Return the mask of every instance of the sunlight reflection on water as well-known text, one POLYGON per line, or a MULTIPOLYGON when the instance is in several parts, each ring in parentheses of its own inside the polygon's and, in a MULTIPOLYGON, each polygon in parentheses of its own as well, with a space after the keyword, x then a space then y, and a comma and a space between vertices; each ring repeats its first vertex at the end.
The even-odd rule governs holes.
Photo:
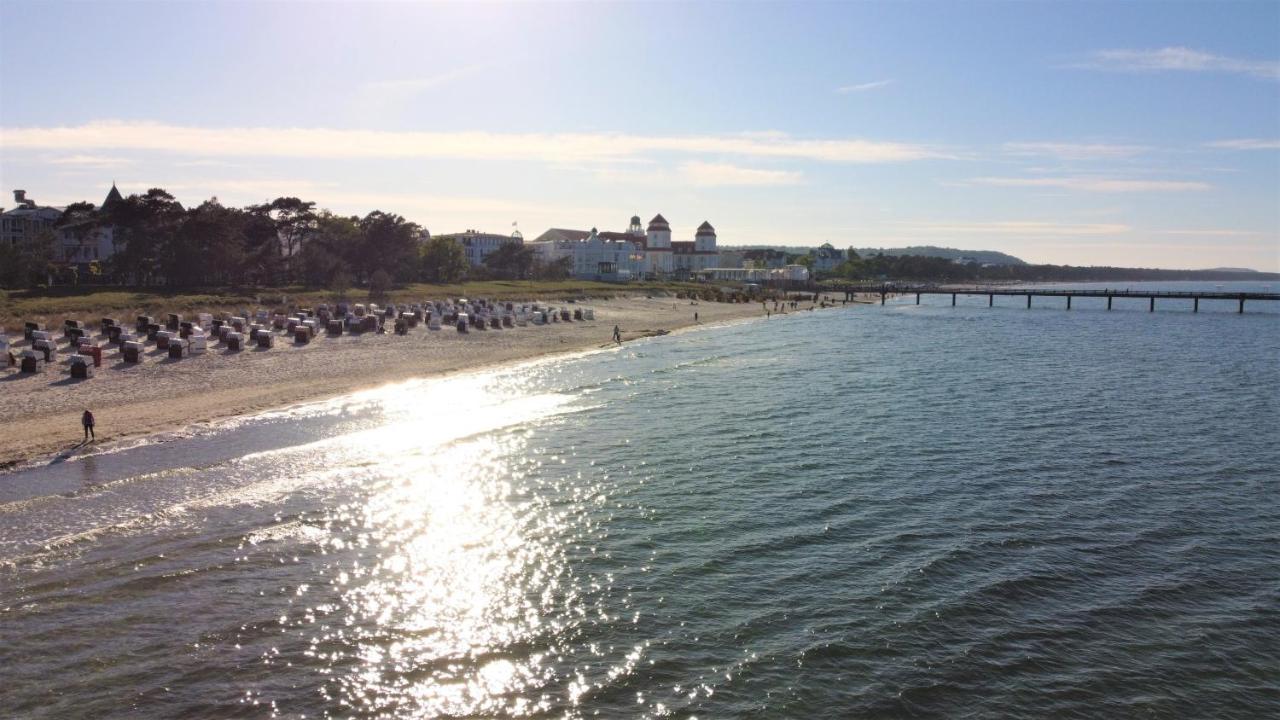
POLYGON ((334 675, 324 690, 330 700, 365 713, 440 715, 533 714, 551 706, 539 689, 555 680, 550 657, 566 630, 586 614, 567 563, 565 546, 591 533, 590 520, 570 507, 553 508, 545 495, 530 493, 528 471, 544 462, 544 455, 529 452, 519 428, 570 410, 571 396, 554 393, 512 396, 510 383, 498 383, 493 375, 479 375, 413 389, 394 387, 365 393, 357 400, 379 404, 385 423, 326 443, 316 458, 327 464, 361 468, 373 476, 367 499, 332 509, 324 519, 326 553, 335 555, 326 579, 337 590, 339 601, 302 606, 282 623, 309 632, 309 655, 334 675), (536 646, 545 650, 531 653, 517 650, 536 646))

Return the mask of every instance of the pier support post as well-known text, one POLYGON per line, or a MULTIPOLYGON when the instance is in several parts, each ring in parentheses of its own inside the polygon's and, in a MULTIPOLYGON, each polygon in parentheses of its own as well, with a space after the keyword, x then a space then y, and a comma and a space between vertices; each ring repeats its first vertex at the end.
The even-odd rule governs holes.
POLYGON ((1155 297, 1153 296, 1148 300, 1150 300, 1149 305, 1149 312, 1154 312, 1155 304, 1155 297))
POLYGON ((1198 313, 1199 299, 1198 297, 1193 299, 1193 313, 1198 313))
POLYGON ((1113 296, 1109 295, 1107 297, 1107 309, 1109 312, 1112 308, 1112 304, 1113 296))
POLYGON ((1070 311, 1072 304, 1072 296, 1068 295, 1067 298, 1066 309, 1070 311))
POLYGON ((886 292, 882 290, 880 294, 881 294, 881 306, 885 305, 886 297, 886 292))
POLYGON ((989 294, 989 307, 993 307, 993 300, 994 296, 993 294, 989 294))
POLYGON ((1242 314, 1244 313, 1245 298, 1241 297, 1239 300, 1238 314, 1242 314))
POLYGON ((1032 295, 1029 292, 1027 295, 1027 309, 1031 308, 1032 295))
POLYGON ((952 295, 952 307, 956 306, 956 295, 954 292, 952 295))
POLYGON ((921 301, 921 295, 920 293, 916 293, 916 304, 919 305, 921 301))

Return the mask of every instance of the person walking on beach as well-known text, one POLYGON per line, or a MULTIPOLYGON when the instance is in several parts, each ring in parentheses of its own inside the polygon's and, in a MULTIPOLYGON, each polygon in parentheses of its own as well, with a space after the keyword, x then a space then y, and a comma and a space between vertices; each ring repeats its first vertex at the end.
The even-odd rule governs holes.
POLYGON ((695 323, 699 323, 699 319, 698 312, 695 311, 694 315, 695 319, 695 323))
POLYGON ((618 344, 621 344, 622 340, 619 326, 615 325, 613 332, 613 341, 618 344))
POLYGON ((95 419, 91 411, 86 409, 82 416, 82 424, 84 431, 84 437, 85 441, 92 439, 96 441, 96 436, 94 432, 95 419))

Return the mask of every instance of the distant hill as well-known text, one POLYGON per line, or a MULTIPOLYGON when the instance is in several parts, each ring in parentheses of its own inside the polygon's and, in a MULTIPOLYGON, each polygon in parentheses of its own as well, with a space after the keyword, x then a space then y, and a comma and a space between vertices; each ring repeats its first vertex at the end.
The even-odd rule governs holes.
MULTIPOLYGON (((854 248, 862 258, 882 254, 888 256, 911 256, 938 257, 950 260, 967 258, 981 264, 1001 266, 1016 266, 1027 265, 1026 261, 1003 252, 986 250, 964 250, 932 246, 912 246, 901 248, 854 248)), ((720 246, 723 250, 773 249, 790 254, 804 254, 814 248, 798 246, 747 245, 743 246, 720 246)))
POLYGON ((864 257, 881 253, 888 256, 912 256, 939 257, 951 260, 962 258, 968 258, 980 264, 1006 266, 1027 265, 1024 260, 1002 252, 986 250, 964 250, 934 246, 911 246, 903 248, 855 248, 859 255, 864 257))
POLYGON ((1220 272, 1243 273, 1257 274, 1261 272, 1255 269, 1243 268, 1219 267, 1215 268, 1210 268, 1205 270, 1205 272, 1220 272))

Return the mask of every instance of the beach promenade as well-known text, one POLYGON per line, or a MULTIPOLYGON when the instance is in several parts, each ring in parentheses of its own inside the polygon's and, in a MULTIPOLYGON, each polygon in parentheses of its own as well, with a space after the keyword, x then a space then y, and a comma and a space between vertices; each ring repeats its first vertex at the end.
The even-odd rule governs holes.
MULTIPOLYGON (((171 361, 149 347, 145 363, 124 364, 115 349, 109 350, 97 375, 89 380, 72 380, 62 364, 38 374, 23 374, 9 368, 0 372, 0 413, 7 431, 0 438, 0 468, 76 446, 81 441, 80 415, 87 407, 96 415, 98 442, 178 429, 184 426, 313 400, 405 379, 445 374, 548 355, 609 347, 613 326, 620 326, 625 341, 688 327, 765 316, 761 304, 699 303, 671 298, 622 297, 589 301, 596 312, 596 321, 551 324, 460 334, 451 329, 431 332, 420 326, 405 337, 389 333, 319 337, 305 346, 282 341, 271 349, 228 352, 223 345, 212 345, 207 353, 171 361)), ((447 420, 449 408, 440 408, 440 419, 447 420)))

